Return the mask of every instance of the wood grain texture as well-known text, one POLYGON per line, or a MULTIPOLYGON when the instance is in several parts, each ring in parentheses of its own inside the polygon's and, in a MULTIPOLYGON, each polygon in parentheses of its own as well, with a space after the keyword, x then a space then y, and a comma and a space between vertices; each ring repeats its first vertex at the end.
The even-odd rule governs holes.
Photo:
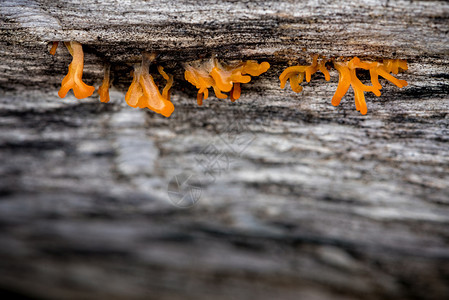
POLYGON ((449 6, 446 1, 195 1, 82 1, 45 1, 9 0, 0 2, 0 294, 51 299, 445 299, 449 293, 449 147, 448 18, 449 6), (278 75, 288 64, 309 62, 311 52, 333 57, 358 55, 367 58, 403 58, 409 61, 409 70, 396 76, 410 84, 401 90, 386 82, 380 98, 367 94, 368 115, 364 116, 355 111, 352 91, 334 108, 330 102, 339 78, 334 70, 328 83, 318 72, 299 94, 279 89, 278 75), (272 63, 270 71, 242 86, 242 98, 234 103, 212 97, 197 107, 194 87, 182 79, 182 62, 212 56, 225 60, 254 58, 272 63), (158 51, 157 63, 176 76, 173 92, 174 114, 168 119, 148 111, 133 109, 124 104, 124 94, 131 80, 129 73, 142 51, 158 51), (110 62, 113 76, 110 104, 102 104, 95 96, 82 100, 57 98, 57 91, 71 58, 62 46, 54 57, 47 53, 52 40, 77 40, 85 46, 85 82, 99 86, 104 62, 110 62), (201 197, 194 207, 185 210, 172 205, 166 191, 171 178, 181 173, 198 175, 201 180, 201 197), (208 177, 200 161, 211 148, 220 154, 222 170, 208 177), (249 143, 239 154, 229 144, 229 132, 249 143))

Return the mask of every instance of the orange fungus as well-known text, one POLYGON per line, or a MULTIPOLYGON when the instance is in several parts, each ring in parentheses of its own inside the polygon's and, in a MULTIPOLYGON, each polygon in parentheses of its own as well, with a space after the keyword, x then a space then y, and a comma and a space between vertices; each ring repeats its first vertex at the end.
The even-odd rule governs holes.
POLYGON ((51 55, 55 55, 57 49, 59 44, 59 42, 55 41, 57 42, 53 42, 52 46, 49 52, 51 55))
POLYGON ((332 105, 338 106, 342 98, 346 93, 350 86, 353 88, 355 101, 356 110, 365 115, 367 112, 367 107, 364 92, 373 92, 377 97, 381 95, 380 89, 382 88, 378 78, 380 76, 396 85, 400 88, 407 86, 407 82, 404 80, 400 80, 391 75, 390 72, 397 74, 400 68, 407 71, 407 63, 403 60, 386 60, 382 63, 377 62, 361 61, 359 58, 355 57, 346 63, 334 62, 334 65, 339 74, 339 81, 337 89, 332 99, 332 105), (371 79, 372 86, 365 85, 357 78, 356 69, 362 69, 369 70, 371 79))
POLYGON ((184 75, 186 80, 188 81, 198 89, 197 100, 198 105, 202 105, 203 100, 208 98, 209 93, 208 89, 212 87, 217 98, 222 99, 228 98, 228 91, 231 101, 233 102, 239 98, 241 93, 241 83, 247 83, 251 81, 251 76, 258 76, 267 71, 270 67, 268 62, 257 63, 257 61, 250 60, 230 65, 223 65, 216 59, 212 59, 204 63, 194 62, 186 65, 184 75))
POLYGON ((94 93, 95 88, 84 83, 82 80, 84 61, 84 54, 82 49, 82 45, 77 42, 74 41, 70 42, 66 42, 64 43, 68 49, 73 58, 72 62, 69 66, 69 70, 67 74, 62 81, 60 91, 59 89, 58 95, 62 98, 64 98, 69 90, 73 89, 74 94, 77 99, 82 99, 90 96, 94 93))
POLYGON ((152 77, 149 73, 149 67, 150 63, 154 58, 144 54, 143 59, 141 64, 135 66, 133 74, 133 80, 126 94, 125 99, 128 105, 132 107, 147 108, 168 118, 174 112, 174 106, 170 101, 170 89, 173 83, 173 76, 166 74, 162 67, 158 67, 159 72, 167 82, 162 94, 160 92, 152 77))
POLYGON ((326 61, 325 59, 318 61, 318 55, 314 55, 312 64, 308 66, 292 66, 285 69, 279 77, 280 81, 280 86, 283 90, 288 79, 290 81, 290 85, 293 91, 297 93, 301 92, 303 88, 299 83, 302 83, 305 77, 307 82, 310 82, 311 76, 318 71, 322 72, 325 76, 325 80, 328 81, 330 80, 330 75, 325 65, 326 61))
MULTIPOLYGON (((364 92, 373 92, 377 97, 381 95, 380 89, 382 88, 378 78, 380 76, 396 85, 400 88, 407 86, 407 81, 395 78, 391 73, 398 74, 400 69, 404 70, 408 69, 406 60, 384 60, 383 63, 366 61, 361 61, 359 58, 355 57, 350 60, 345 62, 334 62, 333 64, 339 75, 339 80, 337 89, 332 99, 332 105, 337 106, 350 87, 354 89, 355 105, 357 111, 364 115, 367 113, 367 107, 364 92), (364 85, 358 78, 356 72, 357 69, 369 70, 372 85, 364 85)), ((294 66, 286 68, 279 77, 280 81, 280 87, 284 89, 287 80, 290 80, 290 84, 293 91, 297 93, 301 92, 303 87, 299 85, 305 78, 308 83, 311 79, 311 75, 320 70, 324 75, 326 80, 330 80, 330 76, 325 64, 325 60, 318 62, 318 56, 314 55, 311 66, 294 66)))
POLYGON ((110 98, 109 94, 110 76, 110 66, 108 63, 104 68, 104 78, 102 84, 98 89, 98 93, 100 97, 100 101, 104 103, 105 103, 109 102, 110 98))

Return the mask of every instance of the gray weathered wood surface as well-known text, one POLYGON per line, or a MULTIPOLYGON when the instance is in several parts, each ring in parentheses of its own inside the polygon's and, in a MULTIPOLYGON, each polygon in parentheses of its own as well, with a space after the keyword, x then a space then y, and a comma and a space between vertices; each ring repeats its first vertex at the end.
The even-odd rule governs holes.
POLYGON ((0 2, 0 279, 1 295, 20 295, 55 299, 445 299, 449 293, 449 55, 448 23, 449 5, 444 1, 175 1, 82 1, 51 1, 9 0, 0 2), (403 90, 386 83, 379 98, 367 94, 368 116, 356 113, 351 91, 337 108, 329 103, 339 79, 334 71, 329 84, 317 73, 301 94, 279 89, 278 75, 289 63, 309 61, 311 52, 333 57, 357 55, 368 58, 408 58, 410 70, 397 76, 410 82, 403 90), (182 79, 182 62, 212 55, 224 60, 251 58, 268 60, 273 68, 242 88, 242 98, 235 103, 210 97, 201 108, 195 104, 195 89, 182 79), (158 51, 158 62, 176 76, 173 97, 176 112, 168 119, 147 111, 133 109, 123 103, 132 64, 140 59, 140 51, 158 51), (77 40, 85 46, 85 82, 99 86, 104 62, 112 62, 113 84, 110 104, 100 103, 95 95, 89 99, 57 98, 57 91, 71 58, 62 46, 54 57, 47 53, 52 40, 77 40), (194 207, 185 210, 172 205, 167 194, 168 181, 179 173, 202 175, 200 160, 205 146, 220 151, 225 168, 214 180, 203 181, 201 197, 194 207), (239 156, 223 143, 231 124, 241 124, 238 136, 252 141, 239 156))

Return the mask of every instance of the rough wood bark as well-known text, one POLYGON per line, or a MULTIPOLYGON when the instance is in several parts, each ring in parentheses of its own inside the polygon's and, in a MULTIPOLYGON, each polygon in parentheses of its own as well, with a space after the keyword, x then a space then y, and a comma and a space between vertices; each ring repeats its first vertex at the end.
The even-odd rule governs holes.
POLYGON ((56 299, 361 299, 444 299, 449 293, 449 163, 448 4, 444 1, 146 1, 67 1, 8 0, 0 3, 0 268, 1 293, 56 299), (381 97, 367 96, 368 116, 361 116, 354 108, 352 93, 348 93, 338 108, 329 103, 338 81, 335 71, 329 84, 318 73, 301 94, 279 89, 278 74, 292 61, 306 62, 312 52, 332 57, 357 55, 369 58, 408 58, 410 70, 397 76, 410 82, 404 90, 385 84, 381 97), (253 58, 269 60, 273 68, 243 87, 243 97, 234 103, 210 98, 200 108, 195 103, 195 89, 182 79, 182 62, 216 54, 223 60, 253 58), (132 63, 139 61, 141 51, 158 51, 158 61, 176 76, 173 98, 176 111, 169 120, 151 112, 132 109, 123 103, 132 63), (82 100, 57 98, 57 90, 71 57, 62 47, 54 58, 46 52, 52 40, 77 40, 83 44, 86 54, 85 79, 90 84, 100 85, 103 64, 111 61, 114 78, 110 104, 100 104, 95 97, 82 100), (166 189, 172 177, 180 173, 205 175, 198 160, 212 146, 229 164, 215 179, 203 178, 201 198, 192 209, 180 209, 171 204, 166 189), (236 135, 252 142, 238 155, 224 143, 230 124, 242 125, 236 135))

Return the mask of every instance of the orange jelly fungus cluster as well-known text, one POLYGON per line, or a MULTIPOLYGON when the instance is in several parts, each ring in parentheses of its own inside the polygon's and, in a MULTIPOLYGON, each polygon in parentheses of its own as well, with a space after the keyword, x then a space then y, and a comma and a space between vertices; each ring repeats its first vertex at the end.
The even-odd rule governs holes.
MULTIPOLYGON (((339 74, 339 81, 337 89, 332 99, 332 104, 336 107, 339 103, 351 85, 354 91, 356 110, 365 115, 367 112, 367 107, 365 99, 364 92, 373 92, 377 97, 381 95, 380 89, 382 88, 378 78, 380 76, 391 82, 400 88, 407 86, 406 80, 400 80, 391 75, 390 73, 398 74, 400 69, 404 70, 408 69, 406 60, 384 60, 383 63, 376 62, 362 61, 359 58, 355 57, 346 62, 333 62, 334 66, 339 74), (356 74, 356 69, 360 69, 369 70, 371 79, 372 86, 364 85, 358 78, 356 74)), ((326 80, 329 81, 330 77, 329 73, 325 66, 326 60, 318 61, 318 55, 313 56, 313 63, 309 66, 293 66, 288 68, 279 76, 281 88, 284 88, 287 80, 290 80, 290 84, 293 91, 297 93, 301 92, 303 88, 299 84, 304 80, 304 74, 308 83, 311 79, 311 75, 315 73, 319 70, 324 74, 326 80)))
MULTIPOLYGON (((258 76, 267 71, 271 65, 267 62, 259 63, 253 60, 227 65, 221 65, 216 58, 204 62, 196 61, 185 65, 185 79, 198 89, 197 100, 198 105, 202 105, 203 100, 209 97, 209 88, 212 87, 217 98, 224 99, 229 97, 232 102, 240 98, 241 90, 240 83, 247 83, 251 81, 251 76, 258 76)), ((354 89, 355 104, 357 111, 364 115, 368 112, 364 92, 373 92, 377 97, 381 95, 382 86, 379 82, 379 76, 391 82, 400 88, 407 86, 407 82, 396 78, 389 73, 397 74, 401 70, 408 70, 407 62, 403 60, 395 60, 387 59, 382 62, 363 61, 356 57, 342 62, 333 62, 333 66, 339 72, 339 80, 337 89, 332 99, 332 105, 337 106, 350 87, 354 89), (357 69, 369 70, 372 85, 366 85, 361 82, 356 73, 357 69)), ((142 58, 142 63, 134 66, 133 79, 125 97, 127 104, 132 107, 147 108, 166 117, 170 116, 174 110, 174 106, 170 100, 170 90, 173 84, 173 76, 166 73, 162 67, 158 65, 158 71, 167 82, 161 93, 153 78, 149 73, 149 66, 156 56, 143 53, 142 58)), ((71 88, 76 98, 81 99, 91 96, 96 88, 85 84, 82 80, 84 61, 84 54, 80 42, 64 42, 73 58, 69 66, 68 74, 63 79, 58 94, 61 98, 65 97, 71 88)), ((330 61, 315 55, 311 65, 305 66, 292 66, 285 69, 279 77, 280 81, 280 86, 283 90, 288 80, 293 91, 298 93, 304 89, 300 84, 305 80, 309 83, 312 75, 319 71, 323 73, 326 81, 330 81, 330 75, 326 63, 330 61)), ((104 70, 104 78, 102 84, 98 89, 101 102, 109 102, 110 70, 110 65, 106 64, 104 70)), ((49 52, 54 55, 58 47, 58 42, 54 42, 49 52)))
POLYGON ((160 65, 158 69, 159 72, 167 82, 161 94, 151 75, 149 73, 149 64, 155 57, 143 54, 142 64, 135 66, 133 74, 133 80, 126 94, 125 99, 128 105, 132 107, 147 108, 168 118, 174 112, 174 106, 170 101, 170 89, 173 83, 173 76, 167 74, 160 65))
MULTIPOLYGON (((83 68, 84 64, 84 55, 81 44, 77 42, 71 41, 73 42, 63 42, 66 46, 73 58, 73 59, 69 66, 69 70, 67 74, 62 81, 60 91, 59 89, 58 95, 62 98, 64 98, 69 90, 73 89, 74 94, 77 99, 82 99, 90 96, 94 93, 95 88, 86 84, 82 81, 83 68)), ((55 48, 53 52, 55 52, 57 45, 53 44, 55 48)))
POLYGON ((229 96, 222 92, 229 92, 230 100, 233 102, 239 98, 241 93, 240 83, 247 83, 251 81, 251 76, 258 76, 266 71, 270 68, 270 64, 267 62, 263 62, 260 64, 253 60, 249 60, 245 62, 241 62, 237 64, 224 66, 219 63, 217 59, 212 59, 204 63, 196 62, 185 65, 185 79, 198 89, 197 100, 198 105, 202 105, 203 99, 207 99, 209 94, 208 89, 212 87, 217 98, 225 99, 229 96))
POLYGON ((337 89, 332 99, 332 105, 337 106, 351 85, 354 91, 356 111, 360 111, 363 116, 367 113, 367 106, 365 100, 364 92, 373 92, 377 97, 381 95, 380 89, 382 88, 378 78, 380 76, 396 85, 397 87, 401 88, 407 86, 407 82, 404 80, 400 80, 391 75, 390 73, 398 74, 399 69, 406 70, 408 69, 406 61, 402 60, 384 60, 383 63, 375 62, 361 61, 359 58, 355 57, 349 61, 344 63, 334 62, 334 66, 337 70, 339 74, 339 81, 337 89), (371 79, 372 86, 365 85, 357 78, 356 71, 359 67, 359 69, 369 70, 371 79))
MULTIPOLYGON (((142 64, 136 65, 133 74, 133 80, 126 94, 125 99, 128 105, 132 107, 147 108, 168 117, 173 113, 174 107, 170 100, 170 89, 173 83, 173 76, 167 74, 160 65, 157 70, 167 82, 161 94, 151 75, 149 73, 149 66, 151 62, 156 57, 153 55, 143 54, 142 64)), ((64 42, 73 58, 72 62, 69 66, 69 71, 61 83, 61 88, 58 93, 61 98, 65 97, 70 89, 73 89, 76 98, 81 99, 91 96, 96 89, 92 86, 86 85, 82 80, 84 61, 84 55, 81 44, 77 42, 64 42)), ((110 76, 110 65, 106 64, 104 70, 104 78, 102 84, 98 89, 98 93, 100 97, 100 101, 106 103, 110 100, 109 94, 110 76)), ((54 55, 58 46, 58 42, 54 42, 49 52, 54 55)))
POLYGON ((330 81, 330 75, 328 71, 325 66, 326 60, 324 59, 318 62, 318 55, 314 55, 312 64, 308 66, 292 66, 285 69, 279 77, 280 81, 280 86, 283 90, 288 79, 290 81, 290 85, 293 91, 297 93, 301 92, 304 88, 299 84, 303 82, 305 76, 307 82, 310 82, 312 75, 319 71, 323 73, 326 81, 330 81))

